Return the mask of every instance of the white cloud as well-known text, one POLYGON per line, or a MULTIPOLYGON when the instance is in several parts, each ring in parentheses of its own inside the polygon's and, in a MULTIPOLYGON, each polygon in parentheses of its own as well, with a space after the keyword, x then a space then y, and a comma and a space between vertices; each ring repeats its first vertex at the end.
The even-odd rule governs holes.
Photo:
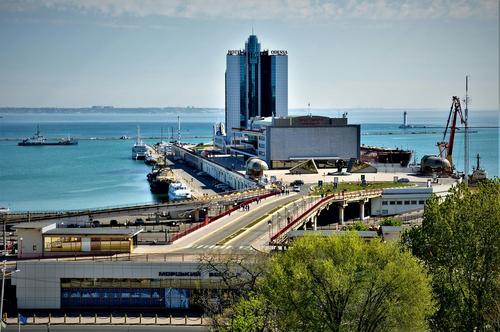
POLYGON ((160 16, 190 18, 262 19, 338 19, 349 18, 380 19, 384 20, 397 19, 453 18, 457 19, 464 18, 497 19, 499 8, 498 0, 341 0, 337 1, 317 0, 2 0, 0 4, 0 10, 23 11, 44 8, 62 10, 78 10, 84 12, 97 12, 105 15, 116 16, 128 15, 141 17, 148 16, 160 16))

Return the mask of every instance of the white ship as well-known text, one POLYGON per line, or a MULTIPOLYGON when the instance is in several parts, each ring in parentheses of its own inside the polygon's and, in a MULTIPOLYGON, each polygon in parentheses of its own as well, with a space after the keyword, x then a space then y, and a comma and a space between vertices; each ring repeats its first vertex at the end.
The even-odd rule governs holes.
POLYGON ((144 160, 148 152, 151 148, 143 142, 140 136, 140 129, 141 128, 137 127, 137 138, 135 143, 132 149, 132 159, 137 160, 144 160))
POLYGON ((169 201, 174 201, 178 200, 191 199, 192 195, 191 196, 191 191, 186 185, 181 182, 174 182, 169 184, 168 197, 169 201))

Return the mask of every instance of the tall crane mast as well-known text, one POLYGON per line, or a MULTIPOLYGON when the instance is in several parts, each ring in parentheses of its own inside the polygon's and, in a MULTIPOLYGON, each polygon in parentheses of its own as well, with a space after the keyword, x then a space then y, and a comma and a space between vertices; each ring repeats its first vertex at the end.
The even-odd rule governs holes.
POLYGON ((466 123, 461 107, 460 100, 457 96, 453 96, 449 114, 446 127, 444 131, 443 137, 442 141, 437 143, 439 151, 439 157, 447 159, 450 163, 452 167, 454 166, 452 157, 455 135, 457 128, 457 117, 460 117, 461 125, 466 123), (446 136, 449 128, 449 139, 450 140, 446 141, 446 136))

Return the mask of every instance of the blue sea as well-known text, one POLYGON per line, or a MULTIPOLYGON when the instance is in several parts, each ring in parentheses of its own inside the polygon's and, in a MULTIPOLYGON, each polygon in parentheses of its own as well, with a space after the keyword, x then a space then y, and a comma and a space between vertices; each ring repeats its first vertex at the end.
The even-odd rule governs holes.
MULTIPOLYGON (((155 202, 157 198, 150 193, 146 177, 149 167, 142 162, 131 160, 131 150, 136 132, 136 127, 140 126, 142 136, 147 137, 163 135, 168 138, 173 133, 177 138, 177 116, 139 112, 123 114, 83 114, 23 113, 4 109, 0 114, 0 206, 7 206, 13 211, 39 211, 81 209, 155 202), (19 147, 16 140, 4 140, 32 136, 38 124, 45 137, 56 137, 105 138, 129 136, 130 140, 83 139, 75 146, 19 147)), ((348 109, 349 123, 360 123, 362 130, 362 144, 413 149, 417 162, 425 154, 437 154, 436 142, 442 140, 443 127, 447 119, 447 110, 408 110, 409 122, 418 128, 398 129, 402 119, 402 110, 348 109)), ((490 176, 499 176, 499 143, 498 112, 494 111, 470 113, 471 132, 470 137, 470 166, 475 165, 475 154, 481 154, 481 166, 485 168, 490 176)), ((193 113, 181 114, 181 140, 193 143, 211 141, 213 123, 224 120, 223 110, 200 114, 193 113)), ((458 168, 463 170, 463 133, 458 133, 453 157, 458 168)), ((313 114, 333 116, 338 116, 346 110, 314 110, 313 114)), ((292 115, 305 114, 306 110, 290 110, 292 115)), ((144 140, 150 144, 159 140, 144 140)))

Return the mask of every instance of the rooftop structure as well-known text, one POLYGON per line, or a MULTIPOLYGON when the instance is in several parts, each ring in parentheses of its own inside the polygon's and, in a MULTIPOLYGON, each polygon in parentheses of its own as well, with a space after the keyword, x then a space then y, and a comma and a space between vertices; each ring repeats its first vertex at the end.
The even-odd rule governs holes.
POLYGON ((28 223, 21 223, 14 226, 19 240, 18 258, 25 258, 59 256, 92 255, 106 253, 130 253, 137 244, 137 236, 143 229, 128 228, 124 229, 100 228, 67 228, 57 227, 57 224, 53 222, 32 222, 28 223))

